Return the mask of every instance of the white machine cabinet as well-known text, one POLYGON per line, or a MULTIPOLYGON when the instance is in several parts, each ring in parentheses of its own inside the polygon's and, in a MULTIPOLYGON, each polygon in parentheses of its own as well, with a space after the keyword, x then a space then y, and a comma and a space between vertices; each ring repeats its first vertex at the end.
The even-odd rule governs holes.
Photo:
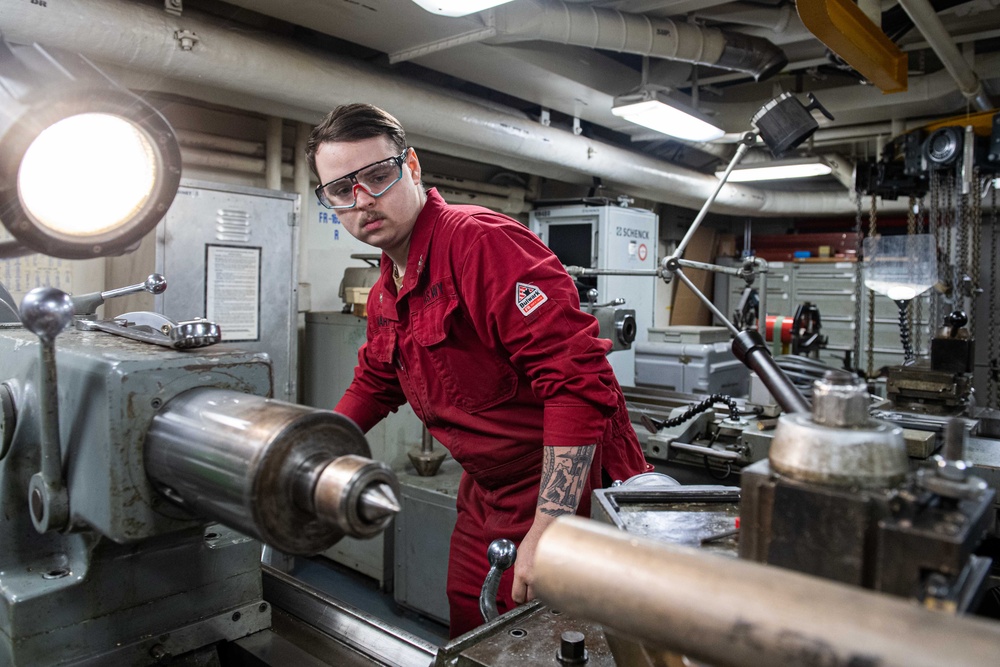
MULTIPOLYGON (((601 269, 654 271, 658 265, 658 216, 651 211, 614 205, 573 205, 539 209, 530 213, 530 227, 565 265, 601 269)), ((623 308, 634 309, 637 327, 636 342, 648 341, 648 329, 653 326, 656 280, 655 276, 631 276, 603 275, 597 277, 598 305, 620 298, 626 299, 623 308)), ((621 386, 634 386, 635 356, 634 346, 630 349, 612 352, 608 357, 621 386)))
POLYGON ((273 392, 275 399, 297 402, 297 353, 297 272, 299 195, 280 191, 184 179, 170 208, 156 230, 156 271, 166 276, 169 289, 154 298, 155 311, 177 320, 204 317, 217 323, 222 330, 222 342, 244 350, 268 353, 273 365, 273 392))

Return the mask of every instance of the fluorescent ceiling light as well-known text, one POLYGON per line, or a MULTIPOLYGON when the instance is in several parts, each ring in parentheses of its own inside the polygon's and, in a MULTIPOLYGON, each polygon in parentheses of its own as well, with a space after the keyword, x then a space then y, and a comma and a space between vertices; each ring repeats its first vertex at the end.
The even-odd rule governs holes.
POLYGON ((444 16, 453 17, 459 17, 474 13, 512 1, 510 0, 412 0, 417 4, 424 9, 432 13, 444 16))
MULTIPOLYGON (((743 165, 734 168, 729 177, 727 182, 746 182, 802 178, 814 177, 832 174, 832 167, 821 159, 816 157, 806 158, 763 162, 755 164, 743 165)), ((721 179, 725 170, 716 171, 716 176, 721 179)))
POLYGON ((711 123, 705 116, 684 104, 661 94, 645 92, 637 95, 629 95, 616 98, 612 111, 613 114, 626 120, 670 136, 691 141, 705 142, 720 138, 724 135, 724 131, 711 123))

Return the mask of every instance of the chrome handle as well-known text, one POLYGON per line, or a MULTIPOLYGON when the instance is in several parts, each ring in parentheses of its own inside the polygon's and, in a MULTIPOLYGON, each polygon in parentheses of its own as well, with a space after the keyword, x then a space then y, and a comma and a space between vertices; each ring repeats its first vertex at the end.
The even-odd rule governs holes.
POLYGON ((510 540, 502 538, 493 541, 488 547, 487 554, 491 566, 481 590, 479 602, 481 614, 485 622, 490 622, 499 616, 496 599, 502 574, 513 565, 516 559, 517 551, 515 544, 510 540))
POLYGON ((145 291, 155 295, 163 293, 167 287, 167 280, 160 274, 154 273, 149 275, 144 282, 111 290, 86 294, 72 297, 75 316, 88 316, 96 313, 96 309, 108 299, 145 291))

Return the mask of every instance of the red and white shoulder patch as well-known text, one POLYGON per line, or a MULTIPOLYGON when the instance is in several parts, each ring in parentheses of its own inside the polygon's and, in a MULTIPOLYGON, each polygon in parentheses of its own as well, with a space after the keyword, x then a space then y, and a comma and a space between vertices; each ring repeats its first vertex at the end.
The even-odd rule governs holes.
POLYGON ((535 310, 547 300, 547 296, 536 286, 519 282, 516 285, 516 303, 519 310, 526 316, 535 310))

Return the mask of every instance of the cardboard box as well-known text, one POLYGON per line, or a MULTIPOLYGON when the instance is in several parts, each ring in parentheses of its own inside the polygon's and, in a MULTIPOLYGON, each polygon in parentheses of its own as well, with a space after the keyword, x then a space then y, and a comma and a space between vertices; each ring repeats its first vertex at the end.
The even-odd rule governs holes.
POLYGON ((371 287, 346 287, 344 299, 348 304, 352 304, 352 311, 355 316, 360 317, 366 317, 367 313, 366 306, 371 287))
POLYGON ((352 304, 366 304, 367 302, 371 287, 347 287, 345 290, 345 302, 352 304))
MULTIPOLYGON (((671 312, 670 325, 694 325, 707 326, 712 324, 712 313, 693 292, 677 278, 675 278, 676 286, 671 312)), ((717 253, 717 236, 714 230, 700 227, 695 233, 682 255, 683 259, 713 264, 717 253)), ((710 300, 712 299, 714 280, 714 272, 697 269, 682 269, 686 277, 710 300)))

